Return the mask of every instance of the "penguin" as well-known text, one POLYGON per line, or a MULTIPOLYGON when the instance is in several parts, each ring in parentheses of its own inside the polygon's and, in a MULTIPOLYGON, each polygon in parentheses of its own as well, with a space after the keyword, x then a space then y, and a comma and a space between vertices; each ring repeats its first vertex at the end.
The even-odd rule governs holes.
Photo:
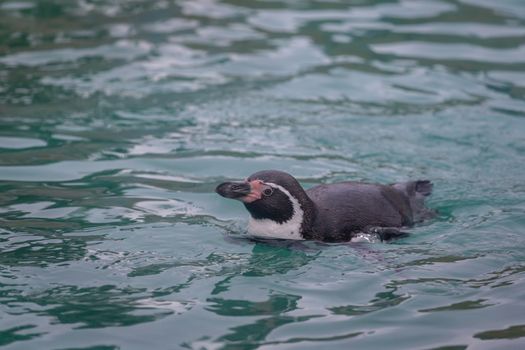
POLYGON ((327 242, 348 242, 360 234, 376 234, 383 241, 408 235, 401 228, 410 227, 417 223, 434 216, 435 212, 424 205, 425 198, 432 194, 433 184, 428 180, 422 180, 386 185, 350 181, 331 184, 323 184, 304 190, 297 180, 290 174, 276 170, 262 170, 251 175, 243 182, 224 182, 216 187, 216 192, 223 197, 241 201, 250 214, 247 232, 252 236, 271 239, 312 240, 327 242))

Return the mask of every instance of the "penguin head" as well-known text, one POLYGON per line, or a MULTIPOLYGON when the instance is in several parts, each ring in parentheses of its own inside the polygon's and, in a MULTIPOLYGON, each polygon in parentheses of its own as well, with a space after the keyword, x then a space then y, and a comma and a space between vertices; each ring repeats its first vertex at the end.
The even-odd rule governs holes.
POLYGON ((267 219, 277 223, 281 224, 293 219, 297 219, 296 215, 303 213, 303 204, 308 198, 304 190, 294 177, 284 172, 275 170, 266 170, 252 174, 244 182, 226 182, 221 184, 216 188, 216 192, 223 197, 235 199, 242 201, 253 219, 258 220, 262 220, 267 219))

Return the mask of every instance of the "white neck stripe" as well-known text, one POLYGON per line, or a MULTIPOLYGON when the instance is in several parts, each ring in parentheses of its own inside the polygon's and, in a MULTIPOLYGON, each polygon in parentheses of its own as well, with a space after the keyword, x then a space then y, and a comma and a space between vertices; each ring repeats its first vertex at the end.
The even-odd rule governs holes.
POLYGON ((301 235, 301 230, 304 214, 299 202, 288 190, 281 186, 273 183, 265 182, 265 184, 276 189, 278 189, 286 195, 292 204, 293 208, 293 214, 291 218, 285 222, 281 223, 268 219, 255 219, 251 216, 248 225, 248 230, 249 234, 260 237, 300 240, 305 240, 301 235))

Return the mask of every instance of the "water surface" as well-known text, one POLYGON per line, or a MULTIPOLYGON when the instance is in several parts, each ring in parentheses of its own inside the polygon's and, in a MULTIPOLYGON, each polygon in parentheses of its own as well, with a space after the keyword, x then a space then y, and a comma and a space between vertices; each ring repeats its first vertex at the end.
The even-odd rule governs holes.
POLYGON ((482 349, 525 348, 525 3, 519 0, 341 1, 254 1, 232 0, 144 1, 6 1, 0 2, 0 342, 6 349, 347 349, 482 349), (388 244, 263 243, 242 238, 247 213, 239 203, 222 199, 212 191, 218 183, 270 168, 291 172, 307 187, 349 179, 386 183, 427 177, 436 184, 430 205, 441 213, 437 219, 414 228, 410 237, 388 244))

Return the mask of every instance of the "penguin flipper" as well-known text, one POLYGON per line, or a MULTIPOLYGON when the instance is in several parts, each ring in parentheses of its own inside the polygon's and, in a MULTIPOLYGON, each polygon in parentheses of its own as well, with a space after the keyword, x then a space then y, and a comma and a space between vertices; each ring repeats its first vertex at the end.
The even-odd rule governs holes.
POLYGON ((403 238, 408 236, 411 235, 407 232, 402 231, 398 228, 394 227, 377 227, 373 226, 375 227, 368 227, 364 230, 366 234, 367 233, 374 234, 378 235, 378 236, 382 242, 385 241, 389 241, 395 239, 403 238))

